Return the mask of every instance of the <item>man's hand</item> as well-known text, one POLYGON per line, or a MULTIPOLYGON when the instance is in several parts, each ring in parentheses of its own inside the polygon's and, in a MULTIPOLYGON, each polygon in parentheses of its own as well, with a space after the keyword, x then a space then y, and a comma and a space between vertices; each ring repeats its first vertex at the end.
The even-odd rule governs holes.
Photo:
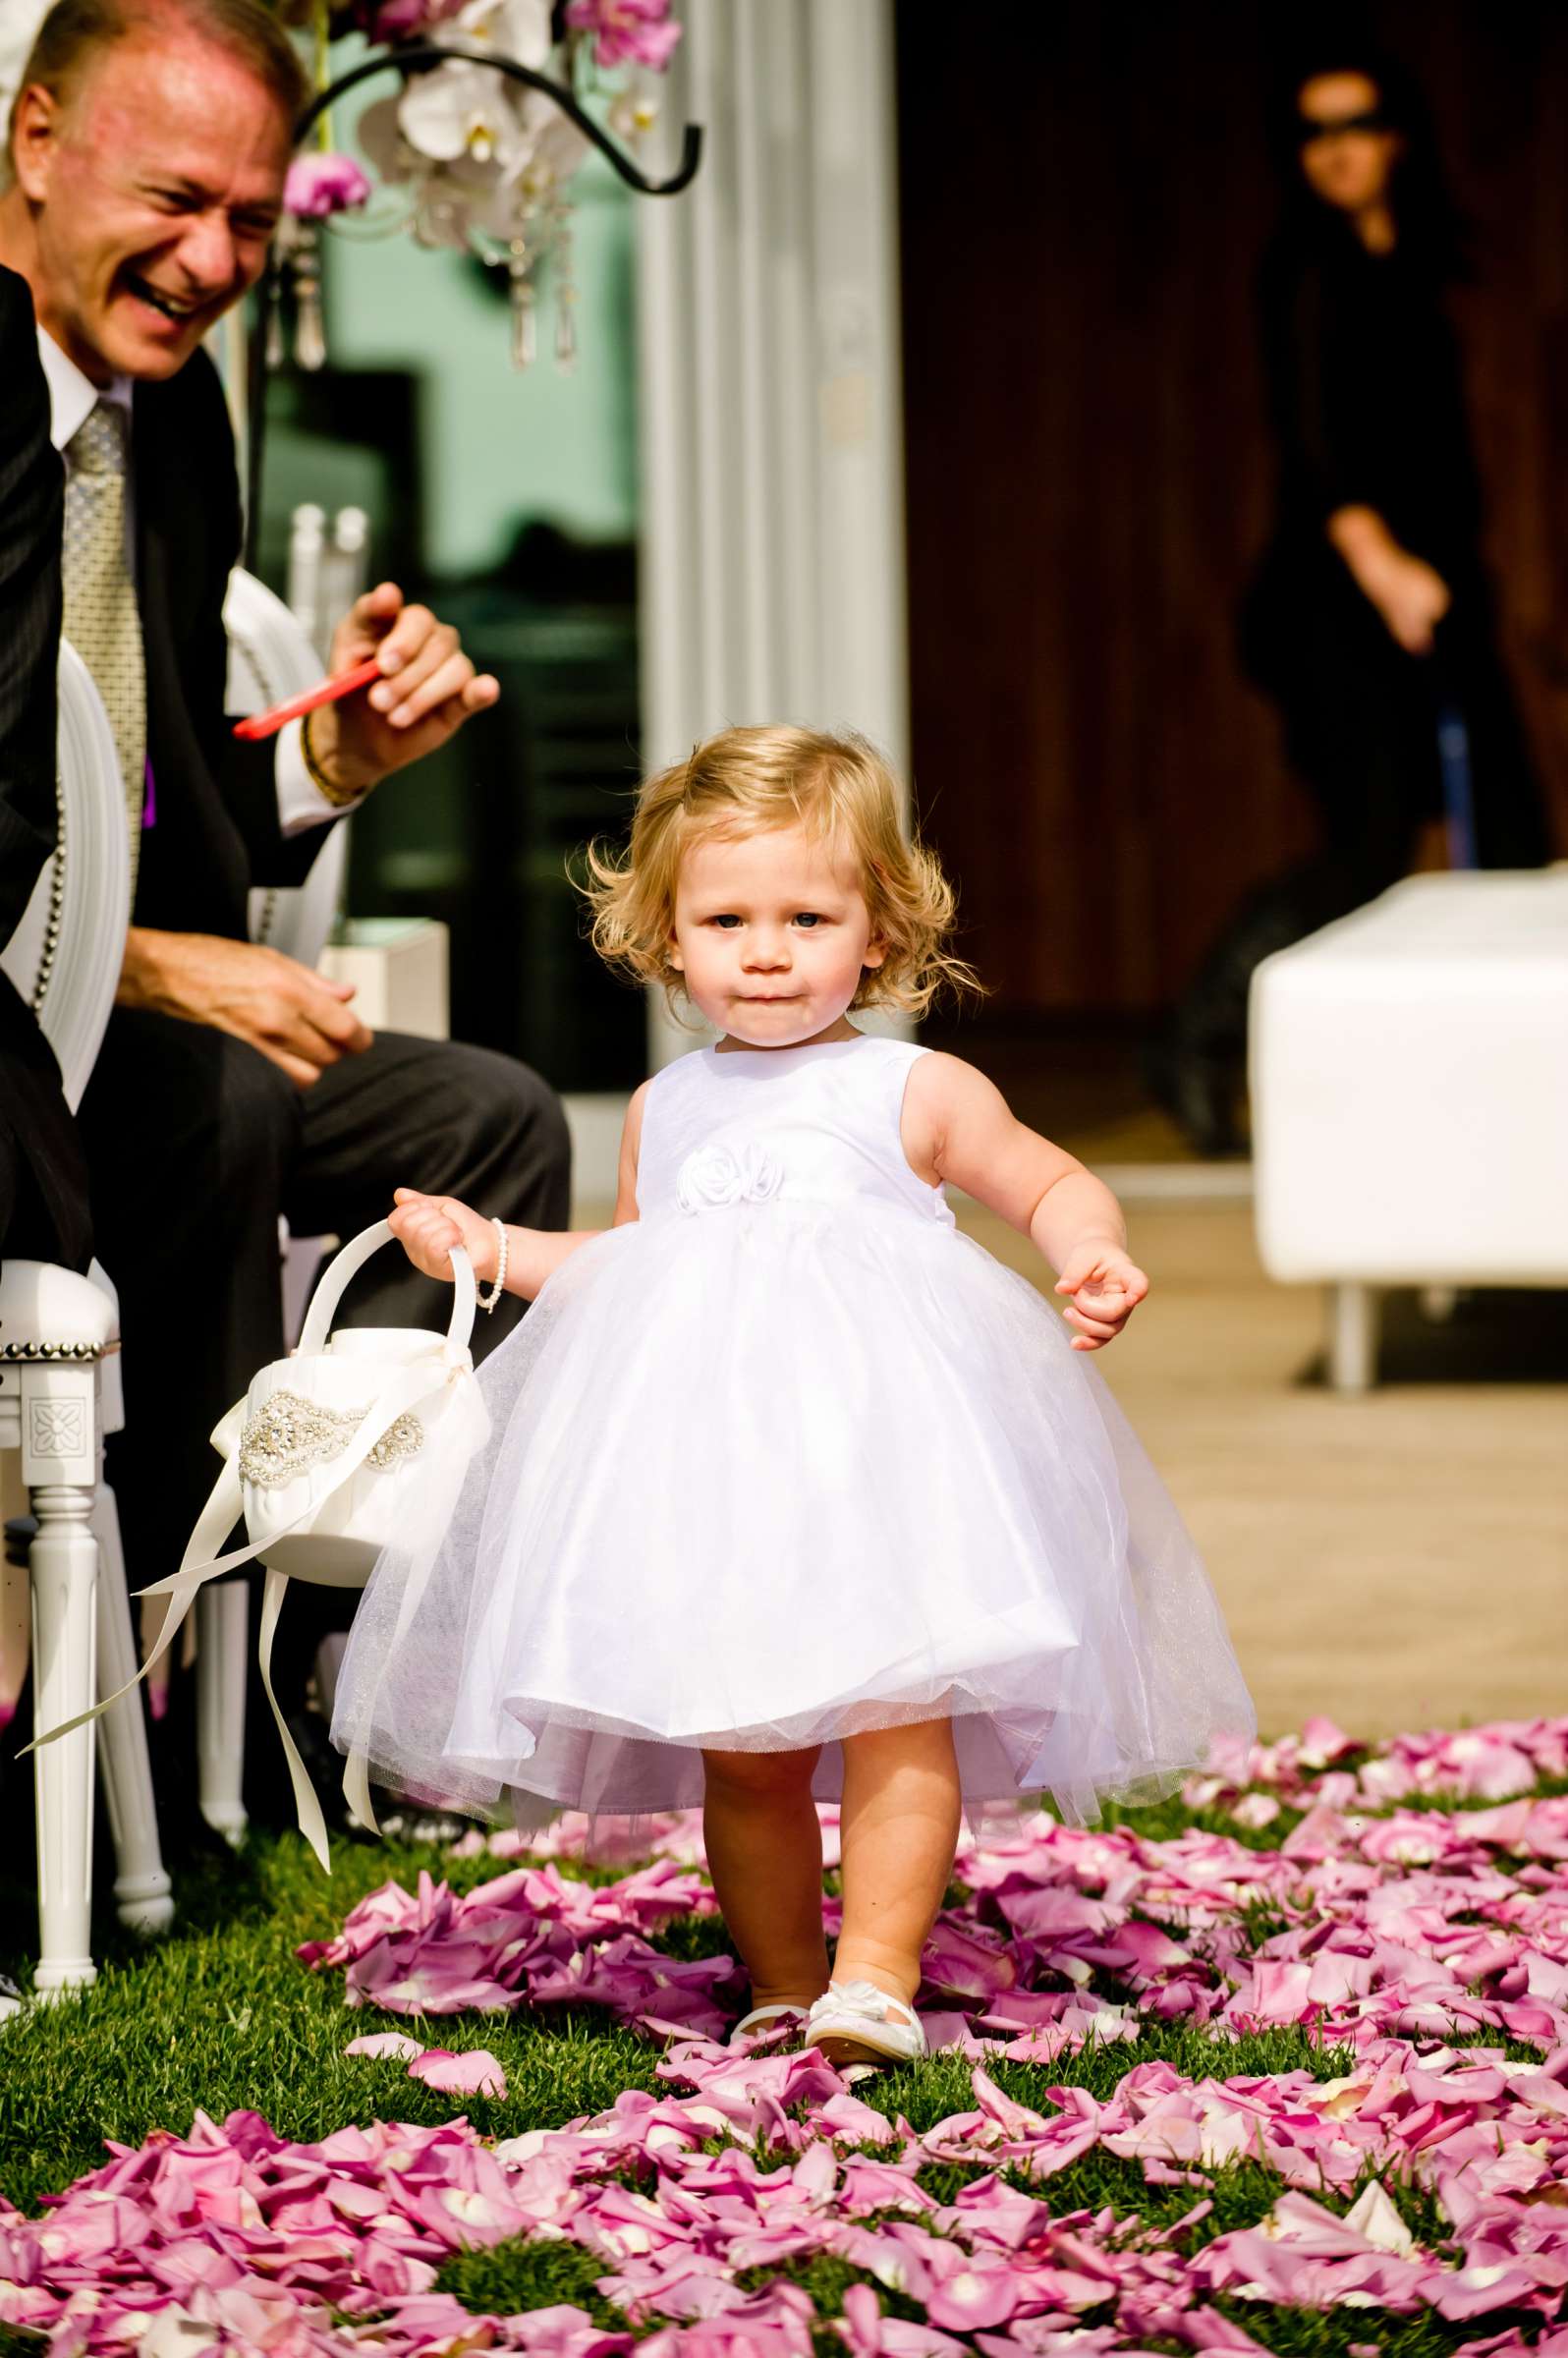
POLYGON ((313 1084, 323 1069, 369 1046, 372 1035, 347 1005, 355 986, 330 982, 272 948, 216 937, 133 927, 129 932, 116 1003, 213 1027, 249 1043, 280 1068, 302 1090, 313 1084))
POLYGON ((378 655, 385 677, 370 688, 314 710, 309 717, 310 753, 327 777, 346 793, 365 790, 386 774, 428 754, 451 737, 470 715, 494 703, 501 690, 492 675, 476 675, 453 626, 440 623, 426 607, 407 604, 395 584, 382 583, 358 599, 334 634, 328 668, 334 675, 378 655))
POLYGON ((1108 1239, 1088 1237, 1072 1251, 1063 1264, 1055 1292, 1073 1297, 1062 1316, 1079 1329, 1071 1346, 1078 1351, 1094 1351, 1117 1336, 1148 1289, 1148 1279, 1123 1249, 1108 1239))

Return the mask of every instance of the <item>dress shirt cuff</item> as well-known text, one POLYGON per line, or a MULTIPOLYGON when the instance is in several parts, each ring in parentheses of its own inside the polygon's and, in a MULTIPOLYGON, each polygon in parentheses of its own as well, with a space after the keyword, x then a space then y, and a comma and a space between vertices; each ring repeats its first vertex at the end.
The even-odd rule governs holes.
POLYGON ((302 746, 303 721, 297 719, 285 725, 278 735, 275 767, 276 790, 281 833, 286 839, 349 814, 365 798, 359 796, 351 803, 335 804, 320 792, 308 774, 302 746))

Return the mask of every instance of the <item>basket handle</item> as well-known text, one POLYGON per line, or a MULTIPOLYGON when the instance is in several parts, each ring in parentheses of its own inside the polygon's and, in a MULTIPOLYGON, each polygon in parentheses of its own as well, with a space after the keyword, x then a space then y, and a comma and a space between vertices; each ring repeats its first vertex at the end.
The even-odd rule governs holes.
MULTIPOLYGON (((374 1253, 393 1240, 389 1223, 384 1219, 365 1228, 341 1248, 317 1283, 298 1345, 298 1356, 318 1355, 326 1349, 331 1322, 348 1284, 374 1253)), ((476 1289, 472 1263, 461 1246, 451 1248, 454 1297, 444 1351, 450 1365, 466 1359, 473 1330, 476 1308, 476 1289)))

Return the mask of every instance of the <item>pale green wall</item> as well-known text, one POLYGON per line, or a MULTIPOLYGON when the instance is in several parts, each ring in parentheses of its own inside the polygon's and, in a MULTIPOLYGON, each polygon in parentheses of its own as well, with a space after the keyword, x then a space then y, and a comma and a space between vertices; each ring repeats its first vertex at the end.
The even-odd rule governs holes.
MULTIPOLYGON (((428 560, 441 573, 482 572, 497 562, 523 520, 544 517, 585 539, 626 539, 636 533, 637 496, 632 196, 596 157, 572 179, 580 352, 575 370, 564 375, 555 365, 548 263, 540 276, 539 357, 527 372, 511 366, 507 306, 487 293, 461 255, 418 248, 406 234, 351 245, 348 236, 328 238, 326 292, 329 351, 338 365, 407 366, 423 376, 428 560)), ((350 122, 337 125, 338 143, 357 153, 350 122)))

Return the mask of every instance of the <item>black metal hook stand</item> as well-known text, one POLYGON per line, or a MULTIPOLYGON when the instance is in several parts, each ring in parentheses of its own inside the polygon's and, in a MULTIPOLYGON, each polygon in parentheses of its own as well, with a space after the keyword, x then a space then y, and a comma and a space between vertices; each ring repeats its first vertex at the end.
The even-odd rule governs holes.
POLYGON ((454 44, 419 43, 387 52, 361 62, 316 94, 296 125, 295 140, 299 146, 326 109, 359 84, 388 69, 406 72, 458 60, 487 67, 547 96, 606 158, 621 178, 639 194, 671 196, 683 191, 697 174, 703 137, 700 126, 686 125, 680 166, 670 178, 655 182, 604 132, 565 84, 503 54, 454 44))
MULTIPOLYGON (((620 178, 640 195, 668 197, 689 187, 700 165, 703 135, 700 125, 685 125, 680 162, 673 176, 655 182, 600 127, 567 86, 506 55, 451 44, 424 42, 389 51, 358 63, 316 94, 294 128, 297 148, 327 108, 361 83, 385 71, 410 72, 458 60, 484 66, 548 97, 609 162, 620 178)), ((258 285, 249 349, 247 484, 245 562, 252 564, 258 536, 264 450, 267 324, 276 295, 281 264, 274 249, 258 285)))

